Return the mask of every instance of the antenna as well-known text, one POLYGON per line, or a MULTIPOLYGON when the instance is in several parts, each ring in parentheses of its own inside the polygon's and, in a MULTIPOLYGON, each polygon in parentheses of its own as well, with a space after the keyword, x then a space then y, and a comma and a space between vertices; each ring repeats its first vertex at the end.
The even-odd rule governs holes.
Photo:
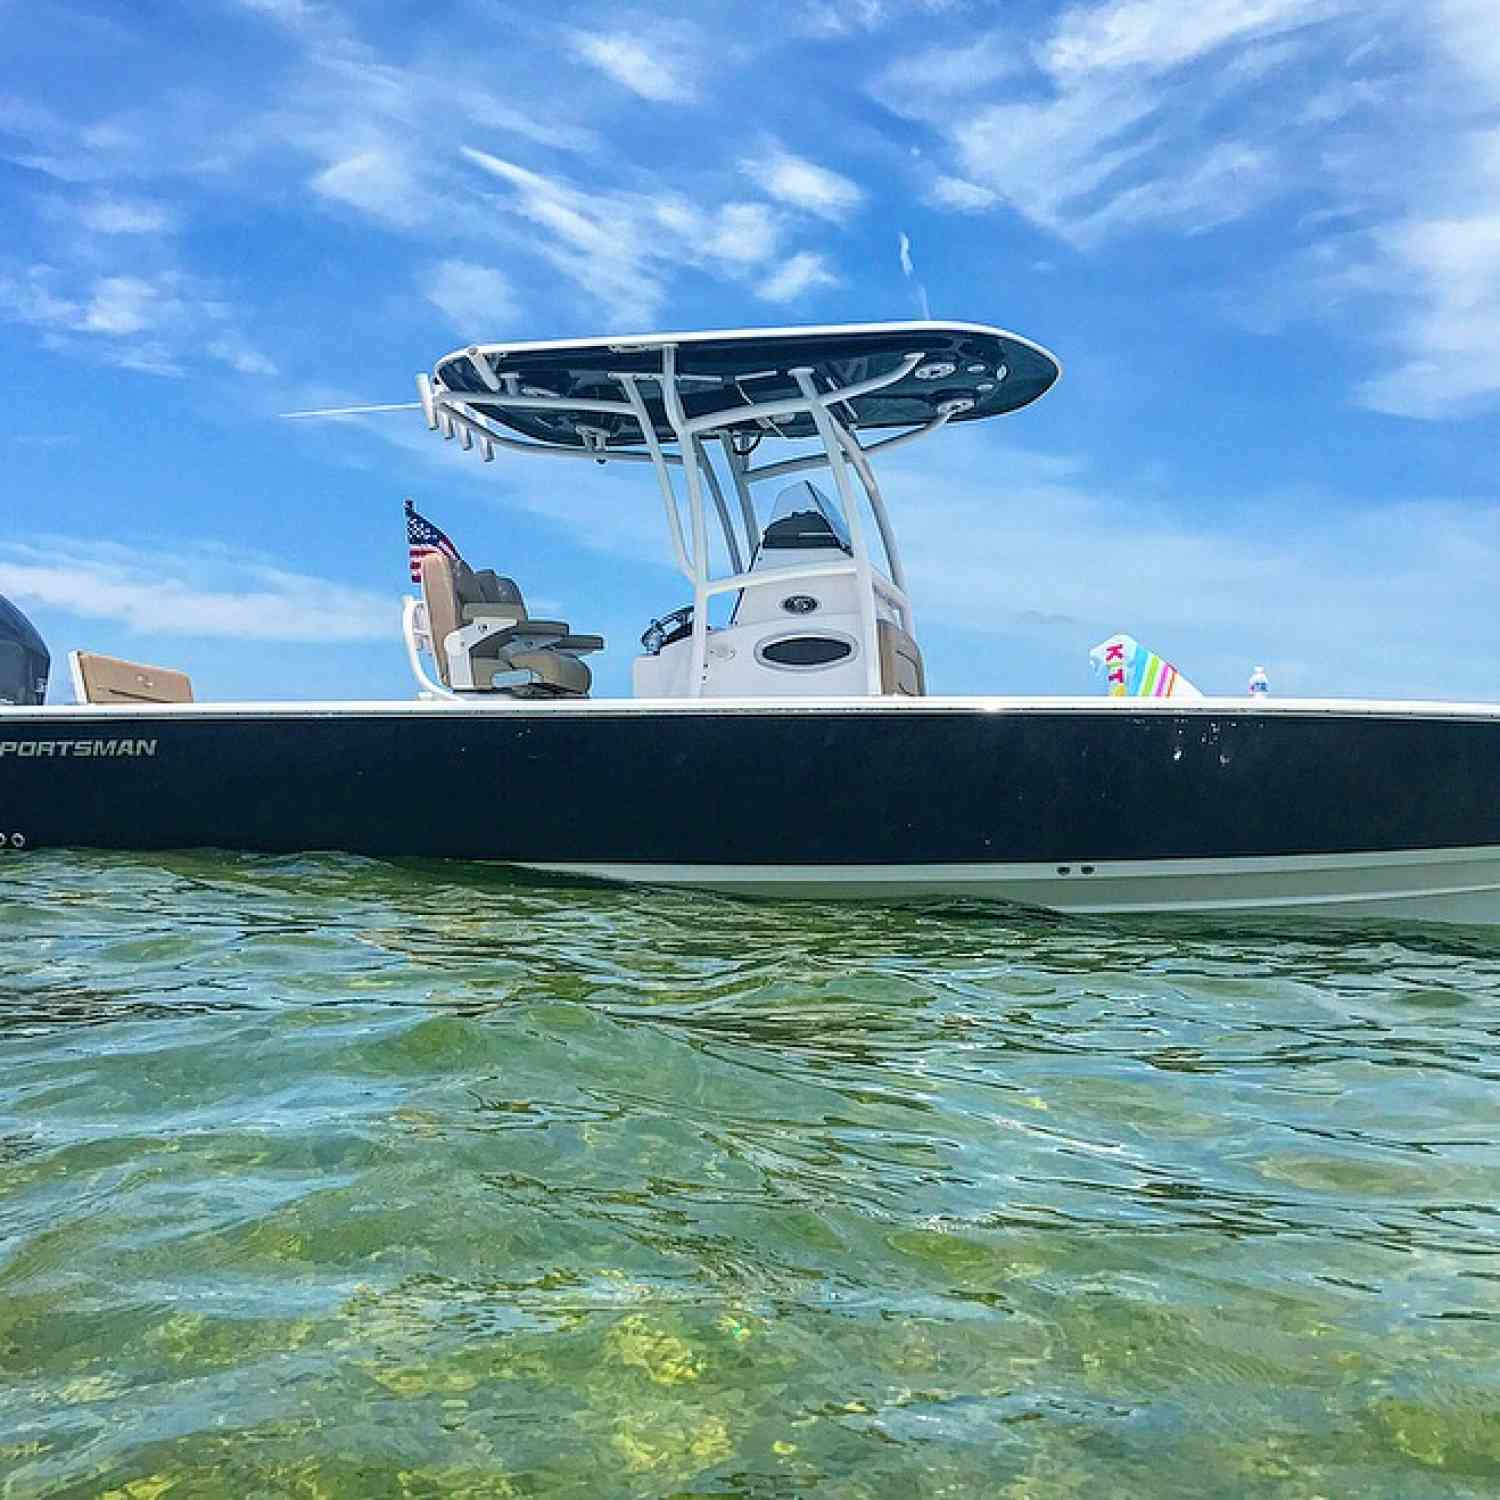
POLYGON ((423 404, 418 402, 371 404, 291 411, 278 414, 280 419, 333 418, 363 414, 415 410, 421 410, 423 404))
POLYGON ((924 284, 915 280, 915 270, 911 250, 911 239, 905 231, 900 231, 898 237, 899 258, 903 274, 909 282, 913 282, 921 318, 926 321, 932 321, 927 292, 924 284))

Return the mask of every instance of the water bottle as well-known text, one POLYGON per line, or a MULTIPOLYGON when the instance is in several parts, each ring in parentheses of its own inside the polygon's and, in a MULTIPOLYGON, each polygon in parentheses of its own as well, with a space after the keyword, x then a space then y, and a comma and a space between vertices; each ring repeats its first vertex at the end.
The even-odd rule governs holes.
POLYGON ((1264 666, 1256 665, 1249 678, 1248 691, 1251 697, 1266 697, 1269 693, 1269 682, 1264 666))

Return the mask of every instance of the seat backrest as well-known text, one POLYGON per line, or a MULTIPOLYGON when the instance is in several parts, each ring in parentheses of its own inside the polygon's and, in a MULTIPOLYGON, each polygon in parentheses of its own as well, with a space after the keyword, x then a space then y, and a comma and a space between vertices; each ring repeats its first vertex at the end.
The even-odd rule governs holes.
POLYGON ((449 668, 444 642, 462 624, 462 603, 458 591, 455 563, 441 552, 431 551, 424 556, 421 563, 421 587, 434 656, 440 678, 445 686, 451 686, 449 668))
POLYGON ((188 703, 194 701, 189 677, 180 671, 133 662, 87 651, 71 651, 69 658, 76 700, 83 704, 188 703))
POLYGON ((518 619, 524 620, 528 617, 520 589, 513 579, 498 575, 492 569, 472 570, 460 561, 456 570, 456 579, 459 596, 462 604, 500 604, 513 607, 518 619))
POLYGON ((889 621, 882 619, 877 622, 882 694, 920 697, 925 695, 925 670, 919 647, 913 637, 889 621))

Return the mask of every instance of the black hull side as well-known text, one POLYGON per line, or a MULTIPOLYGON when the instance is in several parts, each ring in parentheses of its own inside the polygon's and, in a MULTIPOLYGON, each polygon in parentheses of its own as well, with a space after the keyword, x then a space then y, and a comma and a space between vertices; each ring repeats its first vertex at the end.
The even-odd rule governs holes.
POLYGON ((315 849, 524 862, 755 865, 915 864, 1215 858, 1500 846, 1500 718, 1314 713, 920 710, 548 711, 492 713, 362 711, 91 716, 7 714, 0 724, 0 832, 34 848, 66 846, 140 850, 212 846, 273 853, 315 849))

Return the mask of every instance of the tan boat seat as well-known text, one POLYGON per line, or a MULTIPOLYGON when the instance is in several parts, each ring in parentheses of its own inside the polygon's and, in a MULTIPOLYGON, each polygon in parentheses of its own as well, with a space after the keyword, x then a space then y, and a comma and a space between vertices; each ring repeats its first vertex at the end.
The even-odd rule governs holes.
POLYGON ((83 704, 188 703, 194 701, 189 676, 177 670, 134 662, 92 652, 75 650, 68 654, 76 700, 83 704))
POLYGON ((495 675, 518 670, 530 671, 532 681, 507 688, 512 696, 527 697, 554 696, 585 696, 591 686, 592 676, 590 669, 575 657, 550 648, 511 652, 503 661, 476 663, 476 682, 483 682, 487 676, 492 684, 495 675))
POLYGON ((912 636, 889 621, 882 619, 877 622, 882 694, 919 697, 925 695, 925 670, 920 650, 912 636))
POLYGON ((422 592, 439 675, 445 686, 455 688, 451 649, 465 652, 473 687, 460 682, 457 690, 506 692, 516 696, 583 696, 591 686, 592 674, 576 657, 604 648, 602 636, 573 635, 567 622, 533 619, 528 615, 520 588, 515 581, 487 569, 476 571, 463 562, 433 551, 421 563, 422 592))

